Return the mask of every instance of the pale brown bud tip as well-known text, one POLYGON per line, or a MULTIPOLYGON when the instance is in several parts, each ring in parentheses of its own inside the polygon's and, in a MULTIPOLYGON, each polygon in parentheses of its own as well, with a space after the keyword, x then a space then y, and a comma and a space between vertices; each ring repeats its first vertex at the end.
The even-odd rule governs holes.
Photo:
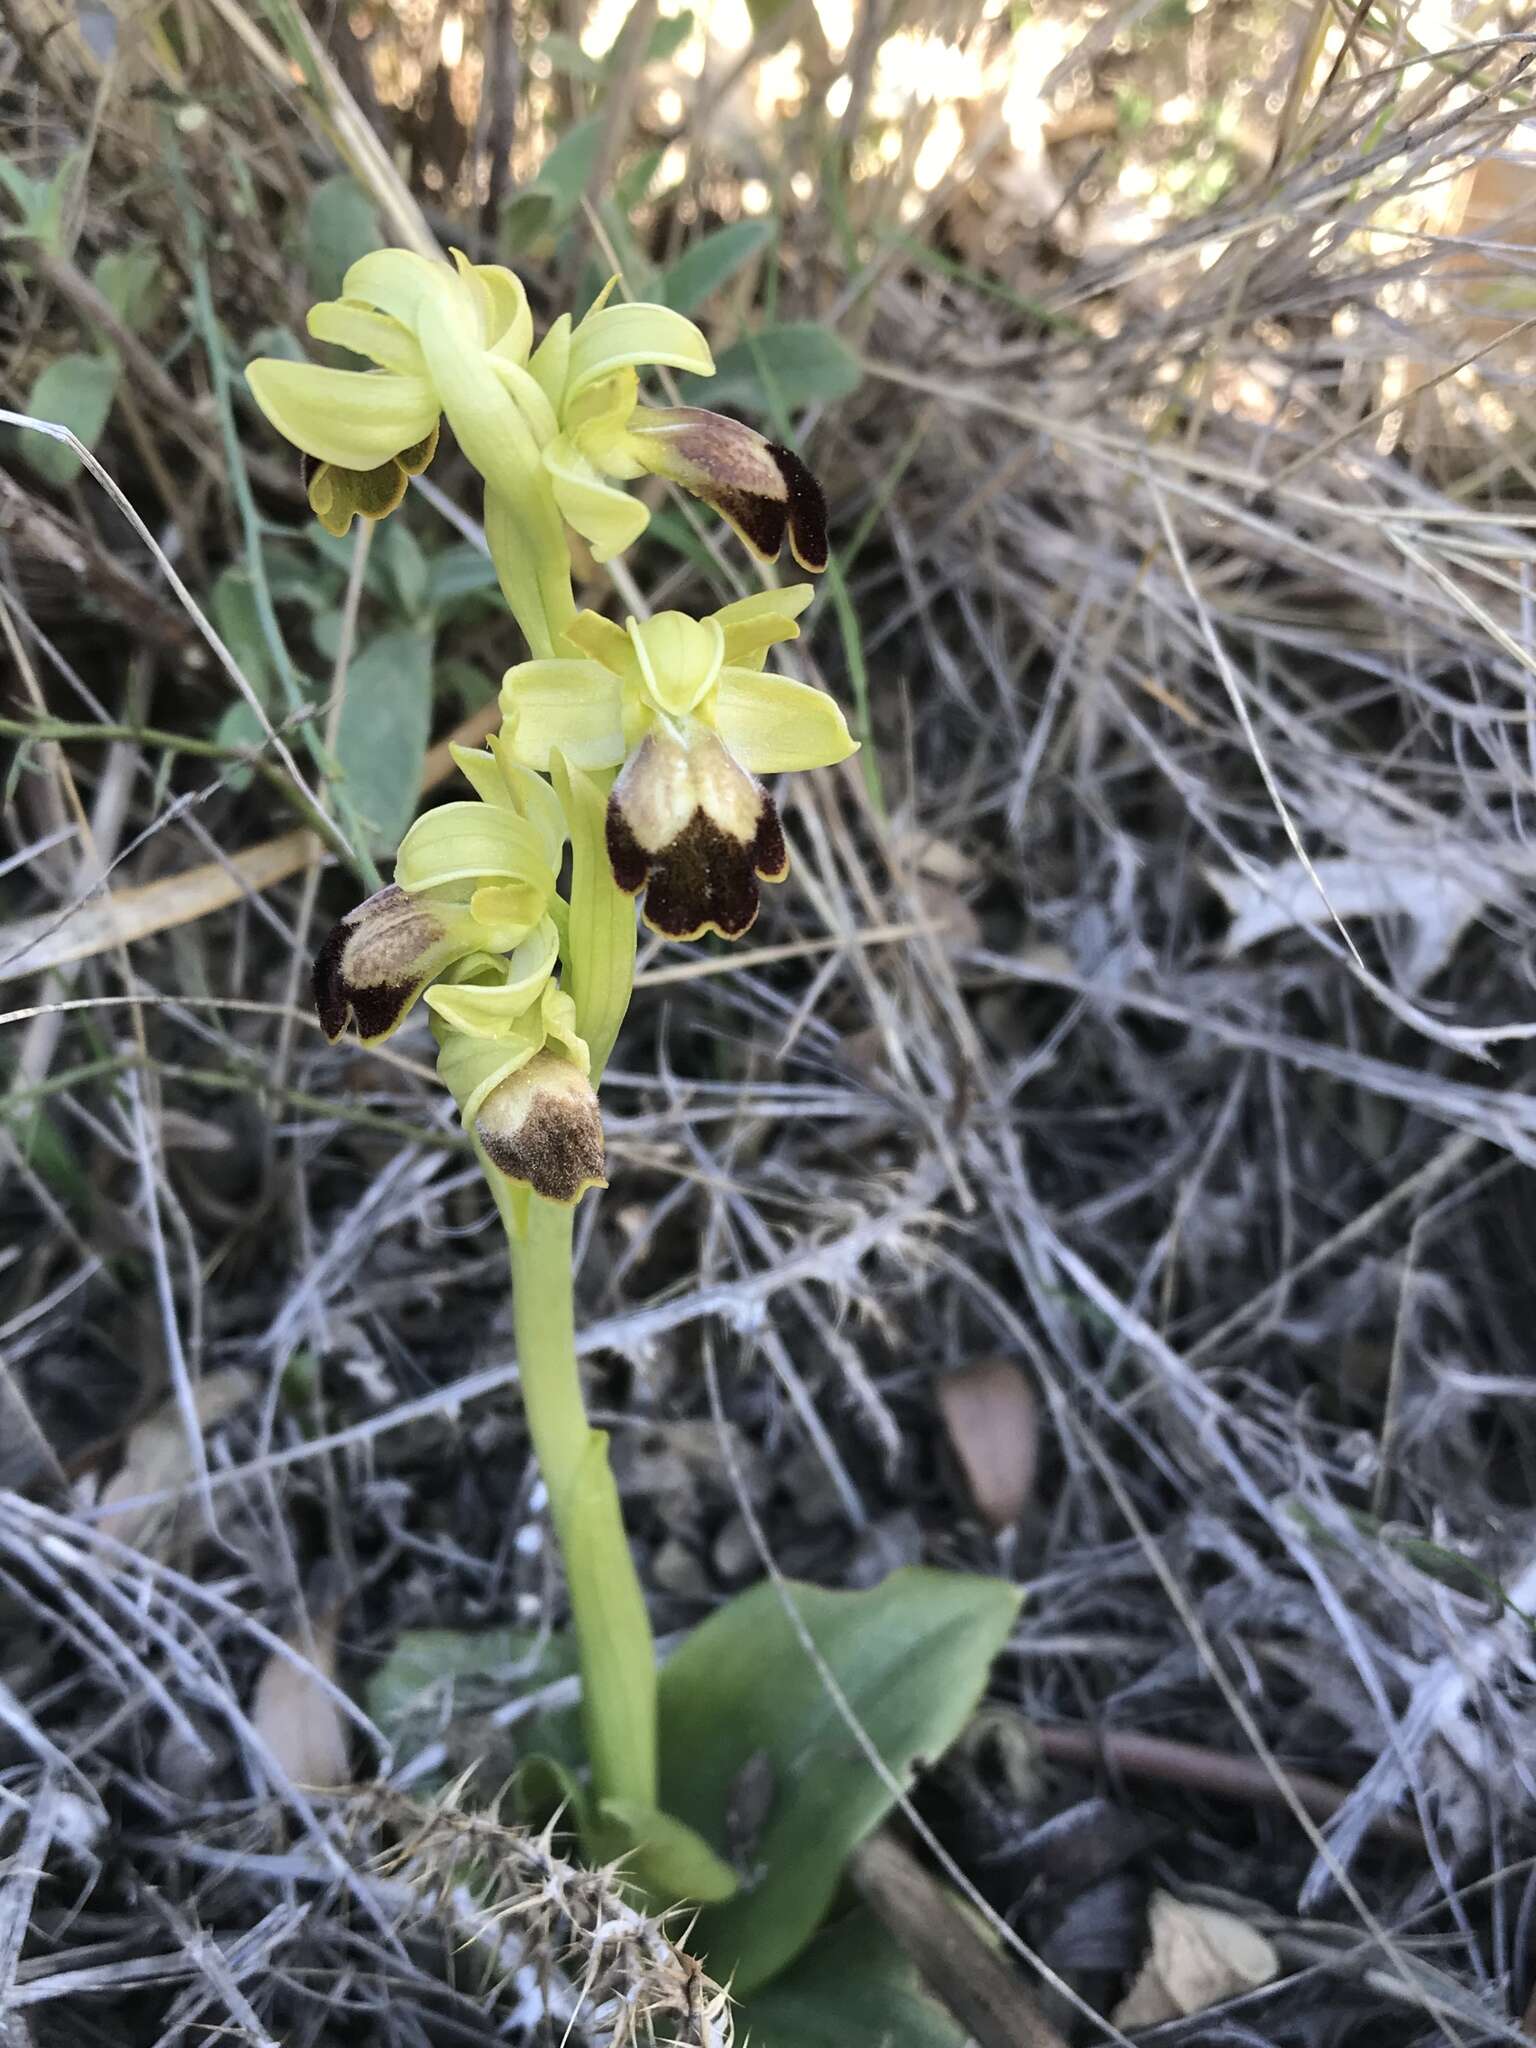
POLYGON ((535 1193, 554 1203, 573 1204, 588 1188, 606 1186, 603 1129, 596 1094, 576 1064, 543 1050, 526 1065, 490 1093, 475 1120, 475 1134, 491 1163, 510 1179, 527 1184, 535 1193))

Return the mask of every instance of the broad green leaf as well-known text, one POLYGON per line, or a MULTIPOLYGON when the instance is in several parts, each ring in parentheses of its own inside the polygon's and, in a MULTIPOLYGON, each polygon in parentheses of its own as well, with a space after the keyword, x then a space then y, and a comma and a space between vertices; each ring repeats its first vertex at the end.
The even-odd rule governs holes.
POLYGON ((584 192, 597 159, 606 123, 605 115, 595 114, 575 124, 555 146, 537 174, 530 189, 553 197, 563 216, 575 210, 584 192))
POLYGON ((428 582, 427 560, 401 515, 397 514, 384 522, 376 539, 396 597, 402 610, 413 619, 421 613, 427 596, 428 582))
MULTIPOLYGON (((68 427, 87 448, 94 448, 110 414, 120 369, 115 357, 74 352, 58 359, 43 370, 32 386, 25 409, 32 415, 68 427)), ((21 447, 30 466, 48 482, 61 486, 74 481, 82 471, 79 458, 67 445, 23 429, 21 447)))
POLYGON ((632 294, 638 295, 652 268, 629 229, 628 216, 645 198, 666 152, 653 149, 641 155, 615 184, 610 210, 622 222, 629 249, 618 249, 628 287, 632 294), (639 257, 639 267, 635 268, 635 257, 639 257))
MULTIPOLYGON (((752 1888, 701 1915, 694 1943, 713 1974, 745 1994, 772 1978, 805 1946, 830 1905, 845 1857, 889 1814, 895 1797, 856 1741, 773 1584, 765 1582, 727 1604, 697 1629, 661 1672, 661 1803, 725 1856, 731 1851, 733 1796, 747 1766, 768 1778, 773 1799, 754 1841, 742 1850, 763 1873, 752 1888)), ((1002 1581, 909 1567, 866 1592, 839 1592, 790 1583, 786 1594, 852 1712, 898 1787, 908 1783, 921 1763, 935 1761, 961 1733, 983 1692, 991 1663, 1016 1617, 1020 1595, 1002 1581)))
POLYGON ((649 1898, 659 1902, 721 1902, 733 1896, 741 1886, 738 1876, 696 1832, 670 1814, 626 1800, 608 1799, 599 1804, 595 1826, 597 1852, 604 1861, 622 1860, 625 1873, 642 1887, 649 1898))
POLYGON ((572 847, 570 900, 572 941, 565 957, 564 985, 575 1004, 577 1029, 590 1048, 592 1078, 595 1086, 611 1054, 629 1004, 636 945, 636 920, 633 900, 615 886, 606 844, 606 812, 609 775, 598 778, 555 756, 552 779, 564 809, 572 847))
MULTIPOLYGON (((212 621, 260 704, 269 709, 272 699, 272 673, 269 653, 256 604, 254 586, 247 570, 232 566, 219 573, 208 604, 212 621)), ((254 709, 242 699, 229 704, 215 726, 214 739, 221 745, 255 749, 264 743, 266 733, 254 709)), ((250 785, 254 771, 241 765, 225 768, 225 785, 238 793, 250 785)))
POLYGON ((344 616, 342 608, 338 605, 326 610, 316 611, 310 622, 311 637, 317 652, 326 663, 334 663, 340 650, 343 630, 344 616))
MULTIPOLYGON (((572 1673, 575 1653, 565 1638, 511 1628, 481 1630, 432 1629, 402 1632, 388 1656, 366 1682, 364 1698, 370 1717, 404 1758, 459 1720, 471 1720, 506 1704, 510 1697, 533 1692, 572 1673)), ((563 1768, 573 1744, 549 1742, 552 1717, 529 1715, 530 1749, 556 1749, 563 1768)), ((575 1729, 574 1712, 558 1717, 575 1729)))
POLYGON ((770 326, 733 344, 718 357, 714 378, 687 380, 689 402, 715 406, 726 402, 759 414, 835 402, 850 395, 859 385, 863 373, 857 358, 833 332, 815 323, 801 322, 770 326))
POLYGON ((715 230, 698 240, 661 274, 655 293, 661 303, 688 315, 741 271, 775 237, 775 224, 767 219, 748 219, 715 230))
POLYGON ((437 662, 434 671, 434 702, 456 709, 461 717, 490 703, 494 699, 496 684, 482 669, 458 656, 437 662))
POLYGON ((599 83, 605 75, 603 62, 588 55, 574 37, 558 32, 550 32, 536 44, 536 53, 545 57, 556 72, 592 83, 599 83))
POLYGON ((380 246, 383 240, 372 201, 352 177, 342 172, 319 183, 311 193, 305 228, 305 260, 311 292, 316 299, 332 299, 340 295, 343 277, 352 263, 380 246))
POLYGON ((424 633, 397 630, 371 641, 350 664, 336 748, 349 800, 368 827, 372 847, 392 852, 415 813, 430 728, 432 637, 424 633))
POLYGON ((690 9, 684 8, 676 14, 658 20, 651 31, 644 59, 646 63, 664 62, 672 57, 693 32, 695 25, 695 16, 690 9))
POLYGON ((269 708, 271 701, 271 673, 269 652, 258 609, 253 581, 246 569, 232 566, 222 571, 215 582, 208 606, 213 624, 239 666, 258 701, 269 708))
MULTIPOLYGON (((49 183, 30 174, 7 157, 0 156, 0 191, 4 192, 20 217, 20 231, 27 234, 34 233, 34 224, 42 221, 46 213, 49 191, 49 183)), ((8 231, 16 232, 16 224, 10 215, 0 215, 0 220, 8 231)))
POLYGON ((736 2011, 738 2031, 758 2048, 965 2048, 968 2032, 926 1989, 907 1955, 872 1915, 862 1908, 826 1928, 785 1971, 746 2000, 736 2011))
POLYGON ((499 241, 504 254, 516 255, 543 234, 556 231, 576 210, 597 160, 606 123, 603 114, 595 114, 575 124, 556 146, 529 187, 511 197, 503 209, 499 229, 499 241))
POLYGON ((245 354, 249 357, 271 357, 294 362, 303 362, 309 360, 306 349, 288 328, 273 325, 260 328, 251 335, 245 354))
MULTIPOLYGON (((265 742, 265 733, 260 720, 254 709, 242 699, 229 705, 218 720, 212 736, 217 744, 232 748, 257 749, 265 742)), ((226 788, 238 793, 249 787, 254 777, 253 768, 231 762, 224 767, 223 781, 226 788)))
POLYGON ((163 274, 159 253, 151 244, 140 242, 123 250, 106 253, 95 264, 92 280, 126 327, 136 333, 150 327, 163 303, 163 274))
MULTIPOLYGON (((6 192, 20 216, 19 232, 37 241, 52 251, 58 250, 64 212, 81 160, 80 152, 74 151, 65 156, 51 177, 39 180, 7 158, 0 157, 0 188, 6 192)), ((0 214, 0 228, 10 234, 18 231, 9 217, 0 214)))
POLYGON ((436 611, 460 603, 466 598, 495 592, 497 588, 496 571, 489 555, 485 551, 466 544, 447 547, 429 558, 427 572, 427 596, 430 607, 436 611))

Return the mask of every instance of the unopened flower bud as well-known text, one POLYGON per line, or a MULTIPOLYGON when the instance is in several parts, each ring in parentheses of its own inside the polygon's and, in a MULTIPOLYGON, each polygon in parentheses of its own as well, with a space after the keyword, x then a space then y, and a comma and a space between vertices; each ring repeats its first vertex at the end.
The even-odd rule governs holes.
POLYGON ((486 1095, 474 1120, 474 1134, 492 1164, 511 1180, 527 1184, 537 1194, 554 1203, 573 1204, 589 1188, 606 1186, 603 1130, 597 1097, 588 1079, 573 1061, 546 1050, 540 1052, 486 1095))

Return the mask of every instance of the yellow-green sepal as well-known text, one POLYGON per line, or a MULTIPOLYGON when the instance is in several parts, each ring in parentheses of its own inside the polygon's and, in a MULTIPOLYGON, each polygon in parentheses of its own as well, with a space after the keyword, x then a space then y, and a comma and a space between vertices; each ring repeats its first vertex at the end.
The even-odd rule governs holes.
POLYGON ((440 404, 425 375, 404 376, 384 371, 352 371, 265 357, 250 363, 245 374, 254 398, 269 422, 297 448, 319 461, 358 471, 369 471, 426 439, 437 423, 440 404))
POLYGON ((555 883, 536 827, 513 811, 486 804, 464 801, 440 806, 417 819, 401 842, 394 879, 411 893, 450 889, 455 885, 497 878, 522 883, 548 897, 555 883))
POLYGON ((750 668, 723 668, 714 697, 714 722, 719 735, 737 762, 754 775, 834 765, 858 751, 840 708, 829 694, 809 685, 750 668))

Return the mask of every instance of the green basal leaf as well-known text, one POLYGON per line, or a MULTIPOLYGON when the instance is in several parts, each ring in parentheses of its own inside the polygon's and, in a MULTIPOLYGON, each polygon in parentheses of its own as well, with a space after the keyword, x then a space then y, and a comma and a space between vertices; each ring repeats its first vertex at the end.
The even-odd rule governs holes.
POLYGON ((93 281, 126 327, 136 333, 148 328, 157 316, 164 299, 162 263, 158 250, 149 243, 136 243, 124 250, 105 253, 94 266, 93 281))
MULTIPOLYGON (((574 1647, 569 1638, 507 1627, 472 1631, 437 1629, 404 1632, 365 1686, 364 1701, 371 1718, 405 1761, 428 1743, 505 1706, 510 1697, 531 1695, 574 1672, 574 1647)), ((531 1710, 511 1731, 520 1751, 519 1776, 538 1759, 568 1775, 581 1764, 581 1738, 573 1702, 557 1710, 531 1710)), ((568 1793, 563 1778, 545 1805, 542 1790, 530 1779, 530 1810, 523 1816, 539 1824, 557 1810, 568 1793)))
MULTIPOLYGON (((225 747, 256 750, 264 743, 266 735, 256 711, 242 699, 227 706, 215 725, 213 737, 217 744, 225 747)), ((254 777, 253 768, 231 762, 225 766, 222 779, 226 787, 238 794, 249 787, 254 777)))
POLYGON ((965 2048, 968 2032, 927 1991, 907 1955, 871 1914, 861 1909, 825 1928, 786 1970, 747 1999, 737 2011, 738 2032, 759 2048, 897 2048, 965 2048))
POLYGON ((545 57, 556 72, 590 83, 600 83, 605 75, 602 61, 588 55, 574 37, 555 31, 547 34, 536 43, 536 53, 545 57))
POLYGON ((865 1592, 837 1592, 790 1583, 798 1629, 773 1583, 759 1585, 717 1611, 661 1670, 661 1804, 738 1865, 748 1859, 761 1876, 734 1899, 702 1913, 694 1942, 713 1975, 745 1994, 775 1976, 807 1943, 829 1907, 846 1857, 889 1814, 896 1796, 863 1753, 800 1635, 804 1629, 897 1787, 908 1784, 920 1764, 934 1761, 960 1734, 984 1691, 990 1666, 1016 1618, 1020 1594, 1000 1581, 911 1567, 865 1592), (748 1769, 770 1789, 765 1815, 750 1841, 734 1841, 742 1773, 748 1769))
POLYGON ((684 8, 674 15, 664 17, 656 22, 650 34, 644 59, 646 63, 664 62, 672 57, 693 32, 695 25, 695 16, 691 9, 684 8))
POLYGON ((727 403, 761 415, 793 411, 807 405, 832 403, 850 396, 862 380, 862 369, 857 357, 832 331, 815 323, 797 322, 767 327, 727 348, 717 360, 716 375, 711 379, 687 380, 686 402, 714 407, 727 403))
POLYGON ((595 1850, 604 1862, 621 1858, 626 1872, 663 1910, 679 1902, 721 1902, 733 1896, 741 1884, 737 1875, 695 1831, 671 1814, 630 1801, 610 1798, 600 1803, 592 1830, 595 1850))
POLYGON ((247 358, 261 356, 299 363, 309 360, 306 350, 294 334, 286 327, 272 325, 257 329, 250 337, 245 352, 247 358))
MULTIPOLYGON (((595 1825, 590 1792, 578 1773, 580 1767, 564 1758, 541 1750, 522 1758, 506 1788, 512 1817, 522 1825, 538 1831, 553 1826, 585 1843, 593 1839, 595 1825)), ((575 1715, 570 1716, 571 1726, 575 1730, 575 1715)), ((574 1738, 579 1746, 579 1733, 574 1738)))
POLYGON ((498 234, 502 254, 515 257, 542 235, 556 232, 577 209, 597 161, 607 117, 599 112, 575 124, 558 143, 530 185, 511 197, 503 209, 498 234))
MULTIPOLYGON (((25 409, 30 415, 68 427, 88 449, 93 449, 109 418, 120 371, 115 357, 77 352, 60 357, 41 372, 30 390, 25 409)), ((21 449, 31 468, 48 482, 60 487, 74 481, 81 473, 81 460, 69 446, 35 432, 22 430, 21 449)))
POLYGON ((382 245, 382 236, 373 203, 359 184, 350 176, 342 172, 317 184, 311 192, 304 230, 304 253, 311 293, 316 300, 329 300, 340 296, 344 275, 354 262, 382 245))
POLYGON ((775 238, 776 223, 762 218, 743 220, 715 230, 695 242, 661 274, 655 293, 660 302, 688 315, 733 278, 775 238))
POLYGON ((564 986, 576 1005, 577 1029, 591 1051, 593 1085, 597 1085, 622 1025, 632 990, 636 937, 634 901, 614 886, 606 845, 607 782, 569 764, 556 754, 552 778, 565 812, 573 850, 570 894, 572 943, 565 960, 564 986))
POLYGON ((346 697, 337 734, 336 753, 350 801, 367 827, 372 848, 392 851, 415 814, 430 729, 433 640, 429 634, 398 630, 371 641, 350 663, 346 681, 346 697))
POLYGON ((406 523, 402 511, 381 524, 383 530, 375 535, 395 595, 402 610, 414 620, 421 614, 425 606, 429 587, 427 560, 406 523))
MULTIPOLYGON (((7 158, 0 157, 0 185, 21 215, 20 232, 56 254, 60 246, 64 211, 83 160, 81 151, 67 152, 50 178, 38 179, 7 158)), ((0 231, 8 234, 15 231, 9 218, 0 215, 0 231)))
POLYGON ((222 571, 216 580, 209 601, 210 618, 259 702, 270 710, 272 677, 269 651, 257 607, 254 582, 245 568, 231 567, 222 571))
POLYGON ((457 604, 470 597, 494 594, 498 587, 495 566, 486 552, 467 544, 446 547, 428 560, 427 595, 429 607, 436 612, 457 604))

